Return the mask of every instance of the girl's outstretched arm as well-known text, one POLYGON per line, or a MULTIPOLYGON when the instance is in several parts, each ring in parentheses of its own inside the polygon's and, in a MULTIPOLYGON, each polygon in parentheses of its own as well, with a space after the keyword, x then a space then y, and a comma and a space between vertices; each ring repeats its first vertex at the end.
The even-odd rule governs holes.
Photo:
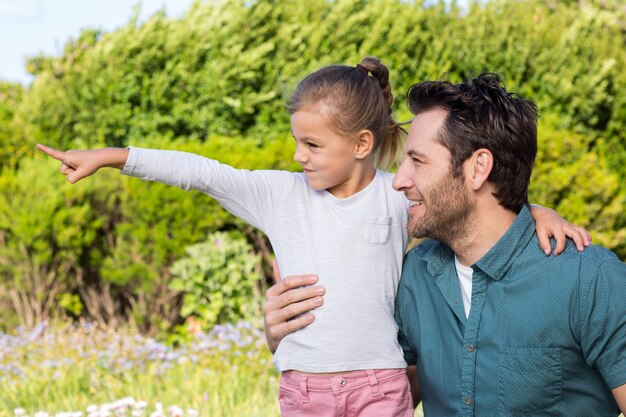
POLYGON ((556 244, 554 251, 555 256, 561 253, 565 247, 567 237, 571 238, 575 243, 579 251, 583 251, 585 247, 590 245, 592 239, 590 233, 585 229, 581 227, 575 226, 564 219, 554 210, 537 205, 531 203, 531 213, 535 221, 537 234, 541 247, 548 256, 553 251, 550 242, 550 237, 554 237, 556 244))
POLYGON ((60 172, 67 176, 67 180, 72 184, 84 178, 93 174, 99 169, 103 167, 109 167, 121 170, 125 165, 128 158, 129 150, 124 148, 108 148, 88 150, 75 150, 63 151, 42 145, 38 143, 37 148, 53 158, 61 162, 60 172))
POLYGON ((69 183, 74 183, 94 173, 102 167, 111 167, 121 170, 122 174, 137 178, 161 183, 178 187, 186 191, 196 190, 214 197, 227 211, 267 233, 268 229, 277 224, 275 217, 284 201, 292 196, 288 190, 294 190, 301 194, 306 184, 303 175, 280 170, 252 170, 238 169, 194 153, 169 150, 143 149, 134 147, 124 148, 109 148, 63 152, 43 145, 37 145, 38 149, 61 162, 61 173, 67 175, 69 183))

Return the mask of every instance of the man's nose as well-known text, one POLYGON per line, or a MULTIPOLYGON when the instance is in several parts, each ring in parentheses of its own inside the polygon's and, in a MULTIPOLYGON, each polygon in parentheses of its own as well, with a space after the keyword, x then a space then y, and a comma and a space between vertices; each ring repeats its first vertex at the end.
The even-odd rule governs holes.
POLYGON ((406 164, 403 162, 398 169, 393 179, 392 183, 392 187, 397 191, 402 191, 406 189, 411 188, 412 182, 410 178, 407 174, 406 164))

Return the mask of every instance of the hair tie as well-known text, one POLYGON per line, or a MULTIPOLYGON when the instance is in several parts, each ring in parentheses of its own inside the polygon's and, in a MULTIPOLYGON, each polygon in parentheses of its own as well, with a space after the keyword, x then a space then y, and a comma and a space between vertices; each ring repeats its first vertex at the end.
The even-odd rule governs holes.
POLYGON ((357 64, 356 67, 357 69, 362 71, 365 75, 369 75, 369 70, 360 64, 357 64))

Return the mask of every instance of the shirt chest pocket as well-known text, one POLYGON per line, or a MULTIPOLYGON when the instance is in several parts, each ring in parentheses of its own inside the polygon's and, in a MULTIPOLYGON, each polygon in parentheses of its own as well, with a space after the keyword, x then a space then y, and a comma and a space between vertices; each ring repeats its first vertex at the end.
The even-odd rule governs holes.
POLYGON ((366 240, 370 243, 375 244, 385 244, 389 239, 391 224, 391 217, 385 216, 372 216, 367 218, 364 230, 364 236, 366 240))
POLYGON ((560 401, 562 389, 562 372, 561 349, 557 348, 505 348, 500 358, 499 369, 498 415, 520 417, 530 415, 551 415, 550 408, 560 401))

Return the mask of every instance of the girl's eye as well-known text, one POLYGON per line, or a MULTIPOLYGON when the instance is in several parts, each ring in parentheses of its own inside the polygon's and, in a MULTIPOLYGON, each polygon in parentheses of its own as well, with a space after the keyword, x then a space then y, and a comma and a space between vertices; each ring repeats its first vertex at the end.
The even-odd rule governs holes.
POLYGON ((310 148, 314 148, 315 149, 320 147, 317 144, 313 143, 308 143, 308 145, 310 148))

